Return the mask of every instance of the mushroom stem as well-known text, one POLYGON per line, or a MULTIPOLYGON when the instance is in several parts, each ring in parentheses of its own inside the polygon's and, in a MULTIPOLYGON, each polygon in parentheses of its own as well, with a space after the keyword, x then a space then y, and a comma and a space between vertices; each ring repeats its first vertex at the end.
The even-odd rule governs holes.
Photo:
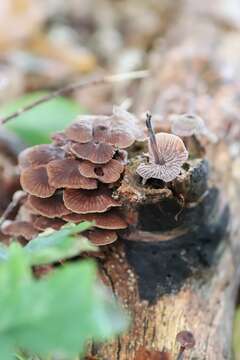
POLYGON ((176 360, 183 360, 184 356, 184 352, 186 348, 183 346, 181 346, 177 357, 176 360))
POLYGON ((148 133, 151 146, 153 155, 154 156, 154 160, 156 164, 161 164, 160 158, 157 145, 156 137, 154 131, 152 127, 151 118, 152 120, 152 114, 148 111, 146 114, 146 126, 148 130, 148 133))

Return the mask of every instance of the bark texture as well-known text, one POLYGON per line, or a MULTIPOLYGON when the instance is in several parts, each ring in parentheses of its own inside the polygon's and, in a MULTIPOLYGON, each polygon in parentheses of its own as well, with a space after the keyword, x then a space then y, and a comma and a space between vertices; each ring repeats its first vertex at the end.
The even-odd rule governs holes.
POLYGON ((92 355, 99 359, 114 360, 137 360, 136 353, 140 347, 149 350, 165 350, 171 353, 171 359, 175 359, 179 349, 175 339, 178 332, 189 329, 194 335, 197 344, 192 350, 186 351, 184 359, 207 360, 231 359, 231 347, 232 325, 236 295, 240 280, 240 217, 240 167, 239 156, 234 156, 231 148, 239 139, 239 123, 231 135, 226 130, 230 116, 220 109, 220 103, 226 99, 219 95, 228 86, 233 95, 237 92, 235 88, 236 72, 236 63, 223 46, 229 35, 237 31, 238 24, 228 18, 226 7, 231 8, 234 14, 234 3, 225 1, 214 2, 214 13, 209 2, 204 0, 200 3, 193 1, 184 2, 165 35, 166 45, 163 56, 159 43, 152 51, 152 60, 149 65, 155 69, 155 77, 144 81, 135 97, 135 110, 140 112, 148 109, 166 116, 177 108, 179 112, 187 112, 186 106, 189 102, 188 93, 194 93, 198 109, 211 129, 226 137, 213 147, 209 146, 206 157, 209 161, 198 159, 190 163, 190 168, 186 169, 181 179, 167 188, 153 182, 148 183, 145 187, 138 183, 135 174, 135 160, 129 165, 118 193, 126 205, 126 211, 133 220, 128 233, 123 235, 121 241, 110 247, 100 262, 104 279, 132 316, 132 324, 129 331, 112 343, 92 346, 92 355), (226 79, 226 72, 222 71, 222 63, 231 68, 234 76, 226 79), (177 94, 171 103, 166 95, 167 90, 175 88, 177 94), (211 105, 207 107, 203 100, 205 92, 211 95, 211 105))

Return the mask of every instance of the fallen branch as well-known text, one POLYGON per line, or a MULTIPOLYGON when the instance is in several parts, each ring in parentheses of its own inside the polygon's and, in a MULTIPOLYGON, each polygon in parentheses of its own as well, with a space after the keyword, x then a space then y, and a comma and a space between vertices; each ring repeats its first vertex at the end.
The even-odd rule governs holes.
POLYGON ((133 72, 116 74, 103 76, 98 78, 82 80, 76 83, 70 84, 51 93, 42 97, 34 102, 20 109, 13 113, 8 116, 0 118, 0 125, 2 125, 13 119, 43 103, 47 102, 59 96, 73 91, 73 90, 90 86, 94 86, 99 85, 125 81, 132 80, 141 79, 145 78, 149 76, 149 71, 145 70, 137 71, 133 72))

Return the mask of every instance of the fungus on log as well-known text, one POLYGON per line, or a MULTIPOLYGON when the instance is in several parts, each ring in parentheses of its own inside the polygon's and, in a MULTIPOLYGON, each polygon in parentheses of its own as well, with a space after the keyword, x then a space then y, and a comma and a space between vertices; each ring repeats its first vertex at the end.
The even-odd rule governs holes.
MULTIPOLYGON (((231 155, 231 148, 239 142, 240 128, 219 106, 228 102, 240 93, 233 81, 226 84, 224 75, 216 64, 216 47, 213 54, 211 44, 220 44, 219 37, 223 36, 221 19, 212 32, 213 19, 206 17, 204 28, 196 21, 203 8, 207 15, 209 10, 207 1, 203 1, 200 6, 183 6, 174 25, 181 37, 171 27, 169 32, 170 46, 165 48, 164 61, 159 64, 159 71, 154 73, 154 78, 146 79, 138 90, 135 110, 140 113, 149 108, 155 113, 161 112, 166 118, 177 111, 173 107, 180 109, 179 114, 189 112, 185 104, 190 69, 197 82, 196 91, 197 114, 207 121, 207 125, 221 139, 217 144, 207 146, 205 159, 190 159, 178 177, 166 186, 161 181, 151 179, 143 186, 135 173, 136 169, 143 160, 133 152, 128 155, 131 161, 125 170, 125 174, 118 192, 119 198, 124 203, 129 214, 130 225, 127 233, 123 233, 120 241, 111 245, 105 250, 105 257, 99 260, 104 280, 112 289, 115 295, 120 298, 132 317, 132 324, 129 330, 115 341, 103 345, 93 344, 89 352, 98 359, 125 360, 151 359, 158 352, 166 351, 172 360, 176 359, 179 353, 179 344, 176 340, 176 335, 183 331, 191 331, 195 340, 195 346, 184 353, 184 359, 205 360, 230 360, 232 356, 232 325, 236 296, 240 280, 240 229, 239 217, 240 207, 239 194, 240 186, 239 158, 231 155), (211 109, 203 104, 202 89, 208 89, 212 96, 211 109), (186 19, 196 20, 194 30, 186 25, 186 19), (177 90, 177 96, 171 99, 169 95, 173 88, 177 90), (224 130, 230 127, 233 130, 226 139, 224 130)), ((161 129, 161 121, 157 126, 161 129)))

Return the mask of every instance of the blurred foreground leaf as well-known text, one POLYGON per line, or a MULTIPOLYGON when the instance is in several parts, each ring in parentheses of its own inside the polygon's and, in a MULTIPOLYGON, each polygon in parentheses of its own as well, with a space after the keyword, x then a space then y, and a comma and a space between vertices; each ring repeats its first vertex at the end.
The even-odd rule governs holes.
POLYGON ((0 263, 0 306, 1 310, 0 323, 0 359, 9 360, 14 358, 14 352, 18 347, 30 353, 35 353, 41 356, 46 356, 50 354, 69 359, 83 352, 87 341, 91 339, 99 341, 109 338, 125 329, 128 324, 128 320, 109 292, 97 281, 96 268, 95 264, 88 260, 66 265, 56 269, 50 274, 39 280, 33 278, 28 257, 20 245, 13 243, 10 247, 8 260, 0 263))
MULTIPOLYGON (((77 225, 69 223, 57 231, 49 229, 42 233, 32 240, 24 247, 23 246, 23 251, 28 258, 31 265, 37 265, 53 263, 58 261, 76 256, 85 251, 96 251, 97 247, 91 244, 88 239, 81 235, 81 232, 85 231, 92 226, 92 222, 83 222, 77 225)), ((0 261, 4 261, 8 260, 9 256, 9 248, 1 243, 0 246, 0 261)))
POLYGON ((51 263, 64 259, 73 257, 79 254, 84 251, 95 251, 98 249, 90 243, 87 239, 79 234, 88 229, 93 225, 89 222, 84 222, 77 225, 75 224, 68 224, 63 227, 58 231, 50 230, 49 232, 48 230, 38 236, 27 244, 24 249, 29 256, 29 260, 32 265, 37 265, 51 263))
MULTIPOLYGON (((9 130, 14 132, 17 135, 28 145, 33 145, 50 142, 50 135, 56 131, 61 131, 79 114, 84 112, 83 108, 76 102, 70 99, 62 97, 59 97, 50 101, 40 105, 10 121, 5 125, 9 130)), ((22 107, 32 103, 48 93, 42 92, 33 92, 35 93, 28 94, 18 99, 7 104, 1 108, 0 115, 4 116, 8 115, 22 107)))

